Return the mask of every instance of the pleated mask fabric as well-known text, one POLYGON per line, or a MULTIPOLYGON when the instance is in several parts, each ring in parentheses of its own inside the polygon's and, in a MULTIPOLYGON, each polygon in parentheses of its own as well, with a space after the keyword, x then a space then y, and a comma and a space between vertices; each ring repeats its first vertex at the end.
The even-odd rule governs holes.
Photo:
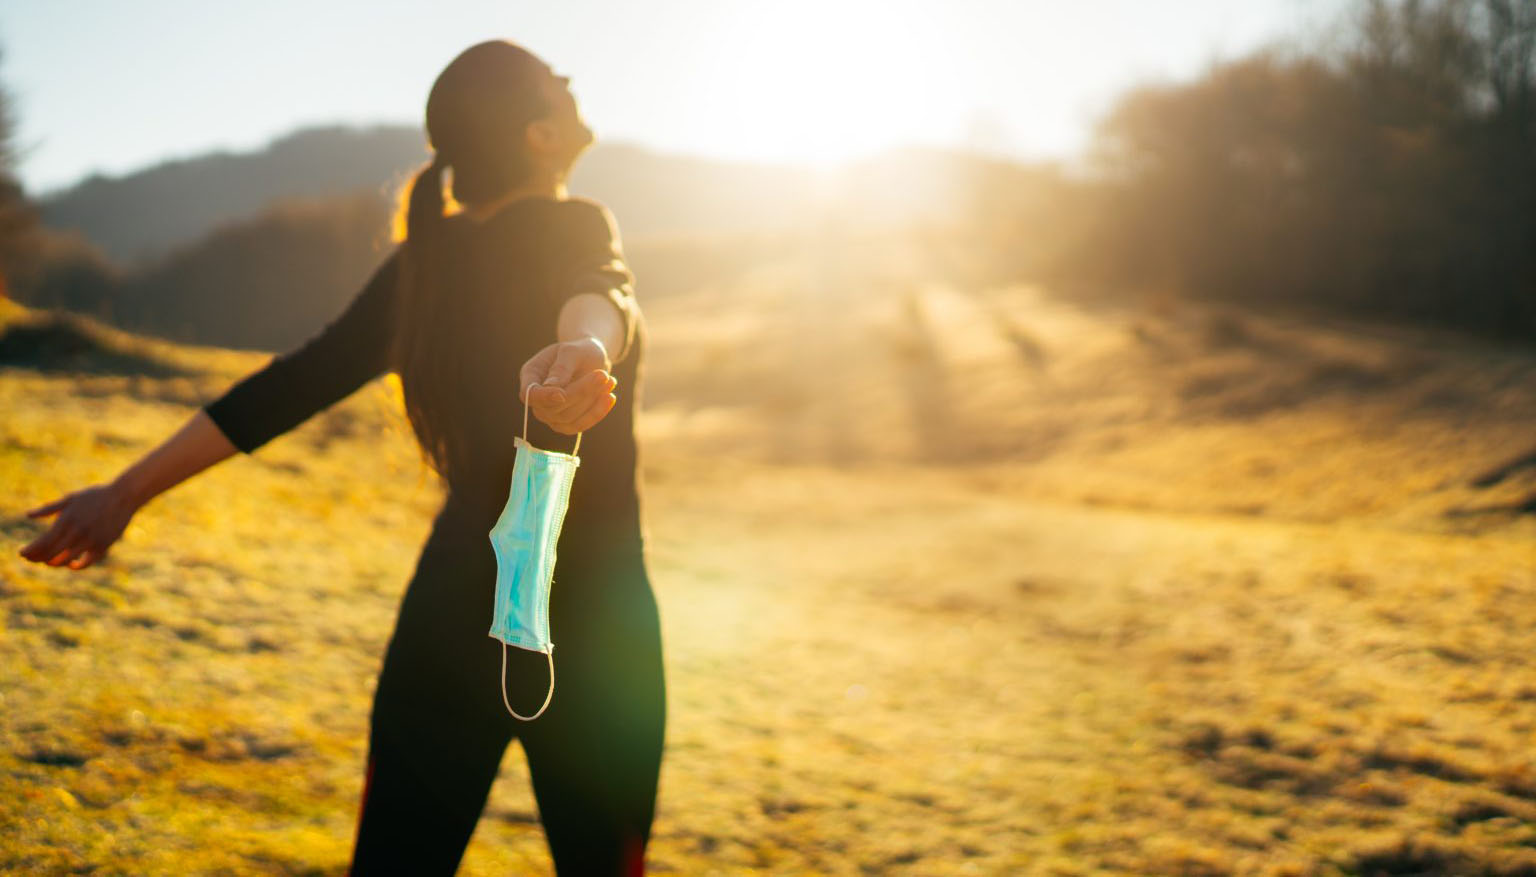
POLYGON ((571 486, 580 461, 577 455, 581 436, 579 432, 571 454, 539 449, 526 441, 528 412, 525 404, 522 436, 514 438, 515 458, 507 502, 488 535, 496 555, 497 571, 492 623, 488 634, 503 643, 501 679, 502 699, 509 713, 521 721, 533 721, 548 708, 554 690, 553 644, 550 637, 549 602, 556 559, 556 547, 567 510, 571 486), (547 654, 550 678, 548 692, 539 710, 531 716, 518 715, 507 700, 505 680, 507 645, 547 654))

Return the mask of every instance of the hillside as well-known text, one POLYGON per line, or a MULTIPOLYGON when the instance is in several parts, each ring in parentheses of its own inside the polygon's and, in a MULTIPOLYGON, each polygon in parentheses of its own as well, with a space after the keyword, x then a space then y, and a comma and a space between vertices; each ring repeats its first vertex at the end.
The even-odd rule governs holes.
MULTIPOLYGON (((229 224, 247 220, 286 200, 337 200, 368 191, 385 200, 428 157, 424 132, 413 126, 382 125, 365 128, 334 126, 299 129, 255 151, 188 156, 116 177, 94 176, 47 196, 41 204, 45 224, 58 230, 76 230, 124 267, 146 265, 229 224)), ((606 202, 622 220, 626 237, 633 239, 791 231, 830 201, 847 203, 867 219, 907 223, 918 218, 941 219, 952 214, 974 185, 973 177, 989 173, 1004 182, 1012 165, 962 153, 908 149, 860 162, 834 176, 807 169, 664 154, 632 145, 600 143, 577 164, 571 182, 571 192, 606 202)))
POLYGON ((334 126, 298 130, 253 153, 223 152, 179 158, 116 177, 95 175, 45 198, 41 204, 43 221, 52 228, 77 230, 115 261, 124 265, 144 264, 225 224, 254 215, 276 202, 299 197, 320 198, 347 195, 361 189, 375 189, 383 196, 387 184, 397 174, 427 159, 421 131, 402 126, 355 128, 334 126))
POLYGON ((649 398, 657 406, 653 426, 705 450, 768 462, 810 460, 846 466, 873 461, 912 462, 983 471, 1015 488, 1074 502, 1125 504, 1171 511, 1221 511, 1296 519, 1377 518, 1432 526, 1536 492, 1536 471, 1521 470, 1487 492, 1467 487, 1469 479, 1533 449, 1536 379, 1531 352, 1447 332, 1322 318, 1308 314, 1171 303, 1154 308, 1131 302, 1070 300, 1030 285, 987 287, 960 283, 943 250, 913 236, 831 233, 762 262, 735 279, 647 302, 647 314, 658 328, 649 398))
MULTIPOLYGON (((1536 431, 1536 356, 1438 332, 1307 321, 1296 315, 1090 305, 1024 286, 966 287, 902 239, 820 239, 645 305, 651 340, 640 422, 648 550, 666 635, 671 714, 651 865, 658 873, 1215 874, 1533 873, 1536 841, 1536 668, 1526 647, 1536 608, 1536 466, 1516 467, 1492 483, 1478 477, 1529 451, 1536 431)), ((352 835, 373 673, 439 494, 423 476, 383 380, 249 457, 229 461, 144 508, 105 565, 75 574, 0 555, 0 822, 0 870, 340 875, 352 835)), ((0 475, 19 510, 112 474, 263 356, 109 337, 99 347, 193 368, 193 374, 151 375, 130 366, 78 373, 62 359, 0 360, 0 475)), ((547 873, 548 864, 520 757, 509 754, 461 874, 547 873)), ((38 526, 12 517, 0 529, 19 548, 38 526)))
MULTIPOLYGON (((418 134, 402 127, 325 128, 301 130, 256 153, 195 156, 113 179, 94 178, 54 196, 43 205, 48 227, 12 278, 11 295, 32 306, 87 314, 127 330, 190 343, 269 351, 292 348, 342 311, 392 246, 390 194, 420 158, 418 134)), ((836 173, 671 156, 623 145, 602 145, 579 162, 571 192, 600 199, 618 216, 625 251, 649 298, 665 297, 732 280, 769 258, 803 252, 810 238, 847 236, 852 229, 888 240, 937 231, 957 238, 980 226, 985 231, 960 244, 967 261, 993 260, 996 271, 1019 269, 1012 254, 1041 250, 1012 244, 1017 206, 1037 211, 1057 179, 1054 171, 941 150, 901 149, 842 168, 836 173)))

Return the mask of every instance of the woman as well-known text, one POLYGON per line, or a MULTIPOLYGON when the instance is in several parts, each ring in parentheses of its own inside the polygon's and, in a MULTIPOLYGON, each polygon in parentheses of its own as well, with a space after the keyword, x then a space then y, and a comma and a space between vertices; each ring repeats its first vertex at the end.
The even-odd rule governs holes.
POLYGON ((528 51, 503 40, 469 47, 440 74, 428 98, 425 126, 436 157, 414 180, 406 214, 406 237, 339 317, 298 348, 278 356, 201 409, 181 430, 109 484, 88 488, 28 512, 35 517, 59 513, 51 528, 21 551, 29 560, 81 570, 104 556, 138 506, 227 456, 253 450, 389 370, 400 374, 408 417, 427 460, 446 482, 447 496, 408 585, 381 668, 371 715, 369 752, 351 873, 453 874, 458 865, 510 740, 520 738, 555 866, 560 874, 640 874, 653 816, 664 731, 665 698, 658 614, 643 558, 634 416, 646 335, 610 215, 596 202, 566 198, 565 181, 573 162, 593 141, 564 79, 528 51), (567 452, 581 432, 581 461, 561 534, 549 610, 560 680, 548 709, 535 722, 516 722, 507 708, 532 714, 550 683, 545 655, 509 648, 504 704, 501 685, 502 643, 489 636, 497 565, 488 534, 507 497, 524 404, 533 413, 527 436, 536 447, 567 452), (445 215, 441 176, 447 168, 461 212, 445 215))

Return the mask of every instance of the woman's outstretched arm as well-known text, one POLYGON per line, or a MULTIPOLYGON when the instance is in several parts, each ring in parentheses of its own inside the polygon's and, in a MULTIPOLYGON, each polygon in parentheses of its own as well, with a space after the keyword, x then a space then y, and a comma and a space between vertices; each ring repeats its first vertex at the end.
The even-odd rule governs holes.
POLYGON ((19 551, 25 559, 49 565, 83 569, 104 557, 112 544, 116 542, 137 510, 156 496, 218 462, 239 452, 201 408, 175 433, 108 483, 85 488, 26 512, 29 517, 40 518, 58 514, 50 528, 19 551))
POLYGON ((400 249, 396 249, 374 272, 370 279, 338 316, 298 347, 272 357, 265 366, 250 374, 203 407, 209 417, 239 451, 249 454, 273 439, 288 432, 388 370, 387 348, 393 330, 400 249))
POLYGON ((557 432, 572 434, 590 429, 608 413, 617 401, 610 351, 618 350, 625 342, 627 321, 633 314, 623 314, 608 295, 582 292, 567 300, 560 313, 557 328, 557 341, 541 350, 520 369, 520 398, 538 418, 557 432))
POLYGON ((629 356, 640 314, 633 292, 633 277, 624 260, 617 227, 610 212, 598 203, 581 198, 563 202, 567 241, 571 247, 567 263, 569 273, 556 288, 564 298, 555 326, 556 340, 529 359, 520 370, 519 397, 535 416, 556 431, 569 435, 587 430, 603 419, 616 403, 616 380, 611 373, 614 365, 629 356))
POLYGON ((250 453, 385 371, 398 248, 379 268, 343 312, 299 347, 278 355, 195 412, 181 429, 110 482, 78 490, 26 513, 35 519, 58 513, 51 528, 21 550, 21 556, 40 563, 82 569, 104 556, 121 534, 134 513, 155 496, 235 453, 250 453))

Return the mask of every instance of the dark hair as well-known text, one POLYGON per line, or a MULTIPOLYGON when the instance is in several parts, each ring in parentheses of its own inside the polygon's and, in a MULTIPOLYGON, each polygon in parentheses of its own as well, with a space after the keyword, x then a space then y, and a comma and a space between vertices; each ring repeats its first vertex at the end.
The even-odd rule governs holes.
POLYGON ((428 142, 435 152, 432 160, 418 172, 404 196, 404 240, 400 249, 398 315, 390 359, 400 376, 405 411, 427 463, 445 479, 463 458, 462 430, 452 429, 461 419, 463 376, 462 344, 458 339, 461 307, 442 293, 446 271, 442 251, 446 204, 443 195, 443 170, 451 171, 453 200, 465 205, 491 200, 526 180, 532 168, 524 146, 527 125, 552 111, 540 87, 550 69, 540 58, 510 42, 497 40, 478 43, 458 55, 438 76, 428 96, 425 118, 428 142))

